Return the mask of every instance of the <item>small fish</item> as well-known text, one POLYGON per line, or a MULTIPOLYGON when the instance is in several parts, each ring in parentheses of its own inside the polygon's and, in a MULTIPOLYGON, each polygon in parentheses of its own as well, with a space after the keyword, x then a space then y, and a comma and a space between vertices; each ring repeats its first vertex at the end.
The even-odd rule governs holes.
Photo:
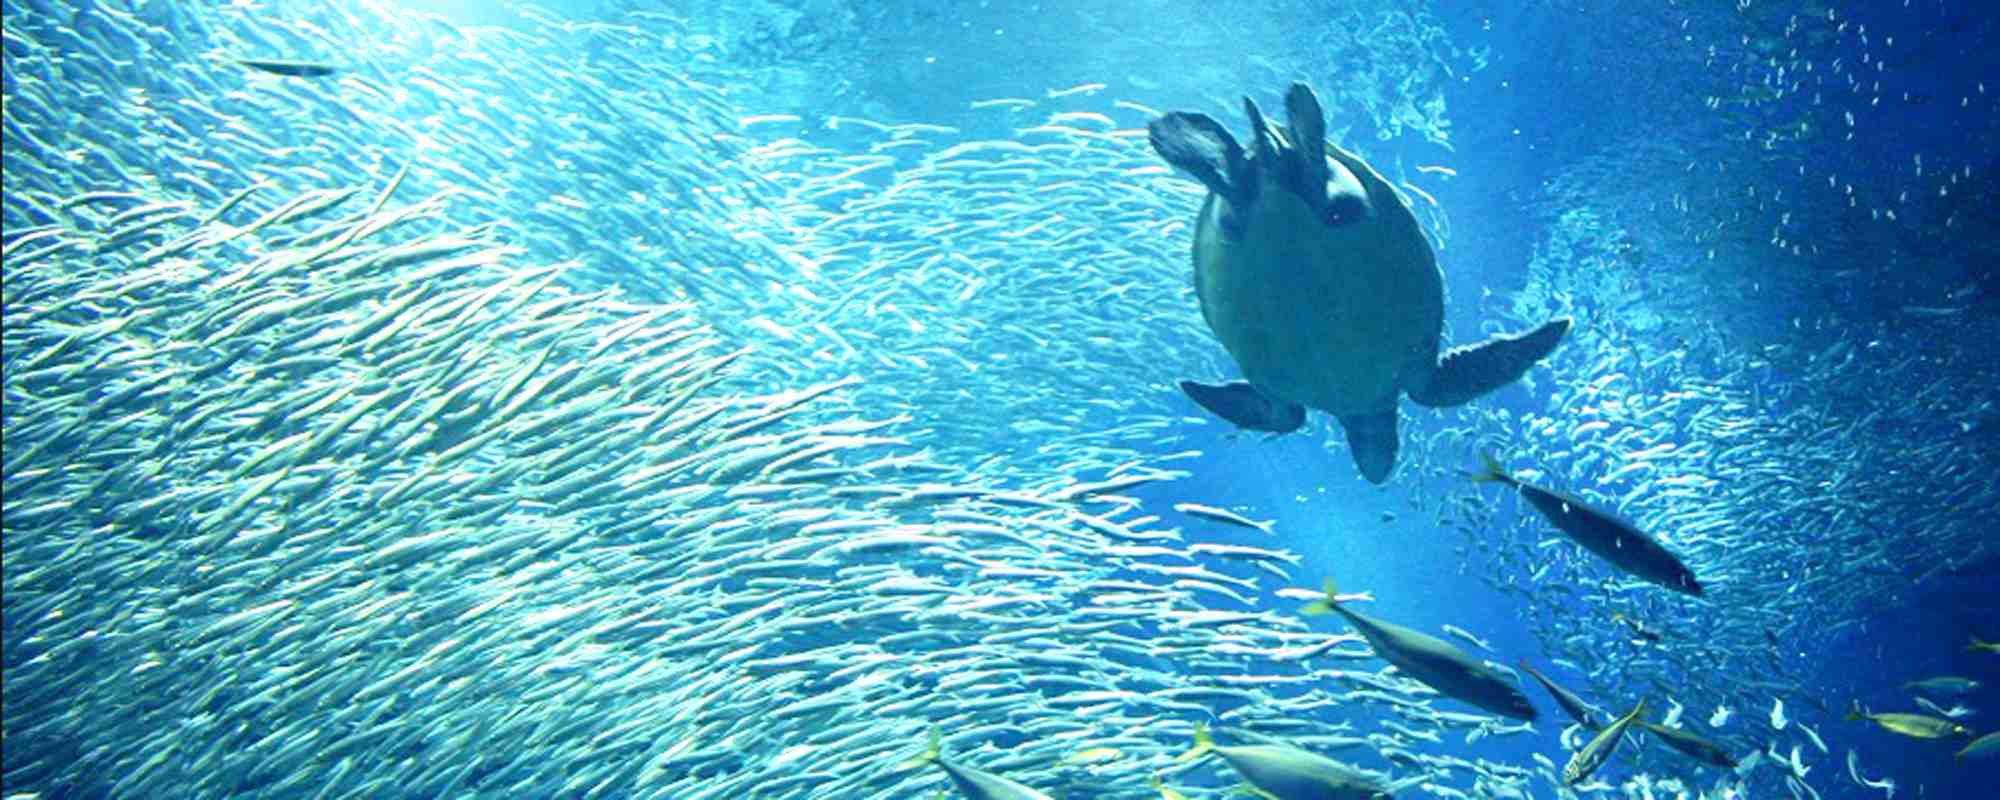
POLYGON ((326 77, 339 71, 338 67, 325 63, 297 61, 250 59, 238 59, 237 63, 250 68, 273 74, 292 77, 326 77))
POLYGON ((1950 708, 1946 708, 1926 698, 1920 696, 1915 698, 1916 703, 1929 711, 1945 718, 1956 720, 1972 715, 1975 711, 1961 704, 1954 703, 1950 708))
POLYGON ((1781 731, 1785 729, 1789 722, 1785 714, 1782 698, 1774 698, 1774 704, 1771 710, 1769 722, 1773 729, 1781 731))
POLYGON ((1983 652, 2000 654, 2000 642, 1990 642, 1982 640, 1975 636, 1971 640, 1966 649, 1969 652, 1983 652))
POLYGON ((1677 557, 1627 519, 1609 511, 1597 508, 1572 495, 1554 491, 1520 481, 1509 474, 1490 453, 1482 454, 1482 470, 1467 475, 1474 482, 1498 482, 1513 487, 1552 524, 1584 548, 1627 573, 1672 590, 1699 597, 1704 592, 1694 573, 1677 557))
POLYGON ((1074 765, 1091 765, 1107 763, 1123 758, 1124 754, 1121 750, 1111 747, 1097 747, 1079 751, 1068 756, 1063 760, 1063 764, 1074 765))
POLYGON ((1816 731, 1803 721, 1794 721, 1794 726, 1809 739, 1812 743, 1821 753, 1825 753, 1829 752, 1828 748, 1823 740, 1816 731))
POLYGON ((1253 520, 1225 509, 1189 502, 1181 502, 1172 506, 1176 511, 1201 519, 1233 525, 1271 534, 1273 522, 1253 520))
POLYGON ((1149 786, 1160 793, 1161 800, 1190 800, 1186 795, 1165 785, 1159 774, 1156 773, 1149 778, 1149 786))
POLYGON ((1093 94, 1106 88, 1106 83, 1087 83, 1060 89, 1050 89, 1046 91, 1046 97, 1051 99, 1067 97, 1080 94, 1093 94))
POLYGON ((1565 766, 1562 775, 1562 782, 1567 786, 1574 786, 1592 774, 1607 761, 1622 739, 1625 731, 1644 713, 1646 702, 1642 700, 1628 713, 1597 733, 1595 737, 1582 748, 1576 752, 1565 766))
POLYGON ((1931 739, 1970 735, 1970 731, 1957 723, 1923 715, 1904 713, 1871 713, 1864 710, 1857 702, 1844 718, 1851 721, 1866 719, 1893 733, 1913 738, 1931 739))
POLYGON ((1896 785, 1894 781, 1886 778, 1874 780, 1868 779, 1861 775, 1856 751, 1849 749, 1846 756, 1846 765, 1851 779, 1865 787, 1886 791, 1888 797, 1893 798, 1896 785))
POLYGON ((1618 612, 1613 612, 1611 620, 1625 625, 1630 628, 1635 638, 1635 642, 1653 643, 1657 644, 1663 640, 1663 635, 1656 630, 1648 627, 1641 622, 1618 612))
POLYGON ((1902 688, 1920 691, 1951 694, 1969 694, 1978 690, 1983 685, 1979 681, 1963 677, 1949 676, 1941 676, 1905 683, 1902 688))
POLYGON ((1763 755, 1768 756, 1775 766, 1781 768, 1789 774, 1788 779, 1797 779, 1802 781, 1811 772, 1811 767, 1805 765, 1801 758, 1800 748, 1796 745, 1792 746, 1789 757, 1778 755, 1774 743, 1767 743, 1763 755))
POLYGON ((1968 310, 1968 307, 1950 307, 1907 305, 1901 308, 1902 312, 1909 315, 1919 317, 1938 318, 1955 316, 1968 310))
POLYGON ((1491 644, 1468 631, 1455 625, 1446 624, 1441 626, 1441 630, 1489 652, 1494 652, 1491 644))

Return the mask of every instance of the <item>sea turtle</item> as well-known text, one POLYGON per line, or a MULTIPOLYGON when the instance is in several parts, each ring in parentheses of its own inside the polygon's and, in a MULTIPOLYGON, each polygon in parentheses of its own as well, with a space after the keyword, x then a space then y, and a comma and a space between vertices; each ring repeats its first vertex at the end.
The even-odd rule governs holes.
POLYGON ((1267 124, 1253 100, 1244 99, 1253 134, 1248 154, 1214 118, 1189 112, 1168 113, 1149 123, 1149 142, 1165 161, 1197 178, 1210 191, 1197 217, 1193 249, 1194 282, 1204 318, 1248 379, 1219 385, 1182 381, 1181 388, 1198 404, 1240 427, 1283 434, 1301 427, 1307 406, 1332 414, 1341 422, 1361 474, 1372 483, 1385 482, 1396 460, 1398 395, 1430 407, 1456 406, 1513 381, 1558 345, 1571 321, 1557 318, 1523 334, 1501 335, 1438 355, 1443 320, 1441 272, 1424 231, 1400 193, 1362 159, 1325 141, 1323 111, 1312 89, 1298 82, 1286 94, 1287 127, 1267 124))

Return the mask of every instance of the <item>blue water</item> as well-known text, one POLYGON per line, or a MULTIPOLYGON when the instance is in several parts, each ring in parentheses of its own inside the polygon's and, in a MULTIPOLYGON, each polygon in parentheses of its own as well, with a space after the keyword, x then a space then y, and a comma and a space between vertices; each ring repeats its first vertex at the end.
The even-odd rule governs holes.
MULTIPOLYGON (((798 114, 800 138, 845 153, 874 141, 833 121, 844 117, 953 125, 967 141, 1011 136, 1012 123, 967 107, 986 98, 1044 98, 1063 87, 1103 82, 1102 97, 1214 114, 1241 135, 1237 98, 1248 93, 1269 111, 1292 79, 1332 88, 1363 80, 1372 98, 1442 101, 1417 122, 1366 109, 1331 107, 1329 127, 1372 161, 1436 199, 1450 339, 1467 343, 1533 314, 1513 307, 1517 293, 1544 297, 1543 275, 1591 276, 1620 291, 1565 299, 1585 329, 1647 335, 1640 362, 1685 345, 1688 377, 1775 399, 1758 412, 1791 420, 1811 413, 1854 438, 1804 442, 1772 458, 1814 455, 1813 470, 1843 461, 1898 492, 1853 496, 1834 488, 1749 530, 1790 532, 1778 562, 1868 590, 1782 608, 1802 617, 1734 631, 1714 673, 1695 670, 1718 627, 1743 623, 1726 588, 1710 604, 1640 599, 1670 635, 1654 649, 1627 646, 1599 595, 1538 609, 1529 576, 1482 548, 1543 554, 1602 579, 1605 567, 1575 564, 1525 504, 1451 475, 1475 465, 1476 449, 1441 447, 1441 463, 1408 461, 1386 487, 1363 482, 1326 417, 1301 434, 1275 438, 1232 431, 1171 389, 1179 373, 1100 390, 1159 397, 1179 418, 1159 453, 1202 451, 1169 465, 1193 476, 1132 491, 1144 510, 1181 524, 1171 505, 1197 499, 1275 521, 1281 537, 1193 524, 1205 540, 1290 548, 1304 557, 1297 583, 1373 593, 1368 613, 1433 632, 1448 623, 1483 637, 1499 664, 1525 659, 1618 712, 1660 688, 1659 680, 1621 677, 1625 667, 1671 665, 1689 701, 1683 719, 1705 723, 1719 696, 1735 713, 1718 738, 1737 754, 1804 740, 1765 728, 1773 693, 1746 684, 1772 680, 1802 687, 1786 705, 1825 739, 1807 782, 1825 799, 1883 796, 1848 779, 1843 757, 1857 751, 1867 776, 1894 779, 1899 797, 1995 797, 1993 763, 1955 763, 1962 741, 1915 741, 1839 716, 1851 705, 1914 712, 1902 682, 1941 674, 1979 678, 1986 686, 1962 698, 1974 733, 1991 732, 2000 713, 2000 656, 1966 651, 1969 639, 2000 640, 2000 538, 1991 532, 2000 414, 1977 400, 2000 398, 2000 356, 1959 336, 1990 335, 2000 314, 2000 193, 1993 181, 2000 130, 2000 22, 1969 4, 1930 0, 1785 8, 1775 4, 1437 2, 1421 9, 1435 36, 1416 45, 1326 28, 1342 15, 1306 2, 1217 7, 1191 3, 846 3, 826 2, 710 3, 678 10, 715 38, 714 61, 769 79, 720 87, 741 114, 798 114), (1945 571, 1814 547, 1817 526, 1873 530, 1895 550, 1932 554, 1906 497, 1953 502, 1934 538, 1974 564, 1945 571), (1972 469, 1923 476, 1897 459, 1941 440, 1973 444, 1972 469), (1872 364, 1838 373, 1853 384, 1814 384, 1828 369, 1800 357, 1848 341, 1872 364), (1471 494, 1494 504, 1472 527, 1440 524, 1437 510, 1471 494), (1578 650, 1547 635, 1582 630, 1607 659, 1570 668, 1578 650), (1945 386, 1919 404, 1899 404, 1896 390, 1945 386), (1848 428, 1868 410, 1886 410, 1878 423, 1848 428), (1770 641, 1769 653, 1745 654, 1743 644, 1770 641), (1829 524, 1818 511, 1853 510, 1829 524)), ((1463 426, 1514 467, 1544 467, 1568 482, 1569 446, 1555 437, 1513 436, 1579 391, 1548 367, 1458 413, 1403 406, 1405 436, 1423 440, 1463 426)), ((1535 732, 1463 744, 1450 729, 1437 751, 1525 766, 1536 753, 1562 761, 1552 703, 1528 686, 1545 719, 1535 732)), ((378 4, 438 15, 458 26, 537 27, 522 13, 495 3, 412 1, 378 4)), ((1654 746, 1605 772, 1683 775, 1705 789, 1717 778, 1654 746)), ((556 108, 519 96, 491 97, 495 116, 599 115, 585 92, 544 94, 577 104, 556 108)), ((1717 474, 1707 497, 1746 515, 1767 511, 1738 475, 1717 474)), ((609 2, 544 3, 547 15, 584 22, 652 5, 609 2)), ((661 229, 678 238, 673 208, 629 210, 635 241, 661 229)), ((1563 365, 1619 357, 1617 346, 1577 335, 1563 365)), ((658 159, 660 146, 635 129, 613 158, 658 159)), ((519 158, 542 166, 566 157, 557 147, 527 142, 519 158)), ((1666 381, 1625 387, 1631 397, 1658 398, 1690 387, 1666 381)), ((555 63, 627 56, 609 47, 550 55, 555 63)), ((9 6, 9 26, 25 16, 101 11, 9 6)), ((1785 796, 1766 763, 1753 796, 1785 796)), ((9 189, 41 177, 9 160, 9 189)), ((375 163, 423 162, 424 152, 390 152, 375 163)), ((1618 498, 1637 484, 1617 482, 1584 488, 1618 498)), ((1733 573, 1728 555, 1702 550, 1703 563, 1733 573)), ((1666 441, 1690 450, 1705 445, 1680 428, 1666 441)), ((586 174, 578 185, 647 191, 586 174)), ((339 60, 339 51, 257 54, 339 60)), ((316 9, 283 7, 273 18, 312 18, 316 9)), ((1779 586, 1732 573, 1722 585, 1779 586)), ((591 230, 558 235, 584 252, 591 230)), ((10 646, 28 634, 26 623, 8 620, 10 646)), ((711 156, 693 148, 672 154, 696 164, 711 156)), ((539 239, 536 258, 568 258, 539 239)), ((1389 761, 1365 754, 1362 766, 1394 770, 1389 761)), ((1261 608, 1296 606, 1265 592, 1261 608)), ((995 455, 1023 444, 996 435, 995 455)), ((272 169, 312 167, 307 155, 272 169)), ((1214 365, 1233 368, 1210 339, 1214 365)), ((1038 308, 1009 311, 1032 325, 1038 308)), ((978 408, 937 411, 976 419, 978 408)))

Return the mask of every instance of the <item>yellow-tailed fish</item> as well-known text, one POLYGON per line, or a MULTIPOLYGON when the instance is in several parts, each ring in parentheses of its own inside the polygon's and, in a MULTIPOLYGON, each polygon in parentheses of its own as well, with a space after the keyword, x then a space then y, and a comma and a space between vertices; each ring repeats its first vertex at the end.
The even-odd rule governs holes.
POLYGON ((1497 714, 1528 721, 1538 718, 1535 708, 1507 676, 1438 637, 1391 623, 1380 621, 1347 609, 1339 601, 1333 580, 1328 579, 1325 596, 1302 609, 1307 614, 1339 613, 1367 640, 1377 655, 1396 666, 1405 674, 1444 694, 1497 714))
POLYGON ((1646 702, 1642 700, 1628 713, 1597 733, 1595 737, 1575 753, 1564 767, 1562 778, 1564 785, 1573 786, 1585 779, 1603 765, 1615 750, 1627 729, 1643 714, 1646 702))
POLYGON ((904 769, 920 767, 927 764, 934 764, 943 770, 966 800, 1053 800, 1048 795, 1009 779, 970 767, 956 764, 942 757, 941 734, 934 728, 930 733, 926 752, 901 764, 904 769))
POLYGON ((1191 761, 1212 753, 1221 757, 1254 789, 1268 796, 1285 800, 1388 800, 1391 796, 1385 785, 1372 775, 1323 756, 1285 745, 1258 745, 1222 746, 1214 743, 1205 724, 1197 723, 1194 732, 1195 745, 1176 760, 1191 761))
POLYGON ((1844 718, 1851 721, 1866 719, 1893 733, 1913 738, 1931 739, 1970 735, 1970 730, 1955 722, 1923 715, 1906 713, 1873 713, 1865 711, 1857 702, 1844 718))

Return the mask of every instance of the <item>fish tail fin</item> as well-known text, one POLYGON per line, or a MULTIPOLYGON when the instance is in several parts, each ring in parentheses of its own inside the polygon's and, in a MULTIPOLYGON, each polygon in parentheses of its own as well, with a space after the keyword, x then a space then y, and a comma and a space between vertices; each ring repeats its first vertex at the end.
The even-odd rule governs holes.
POLYGON ((1214 749, 1214 743, 1209 733, 1206 723, 1196 722, 1194 728, 1194 745, 1187 751, 1178 756, 1175 761, 1190 761, 1201 757, 1214 749))
POLYGON ((1336 581, 1329 576, 1325 582, 1324 588, 1325 596, 1304 606, 1301 613, 1308 615, 1321 615, 1332 612, 1339 603, 1336 581))
POLYGON ((1513 482, 1511 477, 1493 454, 1489 451, 1482 451, 1480 455, 1482 463, 1479 470, 1464 473, 1466 477, 1477 483, 1496 482, 1509 483, 1513 482))
POLYGON ((1863 719, 1865 713, 1857 699, 1853 701, 1850 709, 1846 714, 1844 719, 1850 721, 1863 719))
POLYGON ((912 769, 924 766, 938 761, 941 756, 941 735, 938 729, 934 727, 929 732, 925 753, 902 762, 898 769, 912 769))

